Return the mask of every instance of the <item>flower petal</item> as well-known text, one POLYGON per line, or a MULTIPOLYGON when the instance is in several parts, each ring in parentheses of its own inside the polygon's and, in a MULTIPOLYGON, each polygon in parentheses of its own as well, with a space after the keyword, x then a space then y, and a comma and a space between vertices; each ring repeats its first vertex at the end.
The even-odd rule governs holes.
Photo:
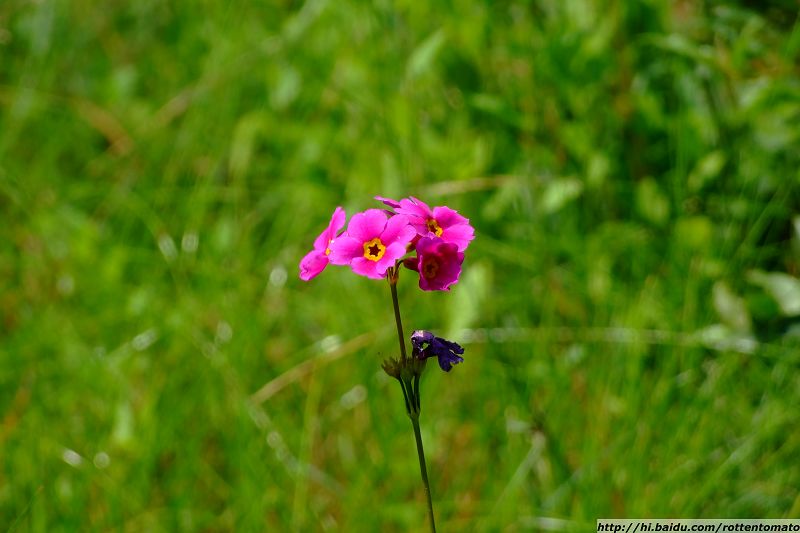
POLYGON ((434 339, 434 335, 430 332, 423 330, 415 330, 411 336, 411 340, 415 347, 419 347, 426 343, 430 343, 434 339))
POLYGON ((431 348, 434 353, 439 354, 445 353, 451 351, 457 354, 463 354, 464 352, 463 348, 459 344, 440 337, 435 337, 432 341, 432 346, 431 348))
POLYGON ((386 227, 380 237, 383 244, 387 246, 394 242, 399 242, 405 247, 417 233, 409 224, 408 218, 403 215, 396 215, 389 218, 386 227))
POLYGON ((328 258, 331 263, 338 265, 350 264, 353 259, 359 257, 363 257, 364 251, 362 242, 351 237, 346 234, 335 239, 331 246, 331 252, 328 258))
POLYGON ((331 218, 329 229, 331 232, 331 238, 335 238, 336 234, 344 227, 346 218, 346 212, 341 206, 337 206, 331 218))
POLYGON ((456 244, 458 247, 459 251, 463 251, 467 248, 469 244, 474 238, 474 229, 472 226, 464 224, 460 224, 444 228, 441 237, 444 241, 456 244))
POLYGON ((448 372, 451 370, 453 365, 463 362, 463 358, 457 355, 450 353, 445 354, 438 356, 438 362, 440 367, 443 371, 448 372))
POLYGON ((431 219, 433 215, 428 205, 412 197, 413 198, 400 200, 400 208, 396 209, 397 213, 409 216, 412 224, 418 222, 416 219, 421 219, 423 225, 430 217, 431 219))
POLYGON ((440 242, 440 239, 435 237, 423 237, 417 241, 416 248, 417 253, 421 256, 434 250, 437 242, 440 242))
POLYGON ((412 196, 410 199, 412 202, 416 204, 423 209, 426 214, 426 216, 432 216, 432 211, 428 204, 412 196))
POLYGON ((369 260, 363 257, 356 257, 350 264, 354 273, 374 279, 383 279, 386 270, 385 267, 381 273, 376 267, 377 263, 369 260))
POLYGON ((308 281, 321 273, 328 264, 328 257, 323 253, 316 250, 313 250, 304 256, 299 265, 300 272, 299 276, 301 280, 308 281))
POLYGON ((379 272, 384 274, 389 267, 394 266, 395 261, 405 255, 406 251, 406 245, 398 242, 395 242, 387 246, 383 256, 380 260, 376 262, 376 270, 379 272))
POLYGON ((387 222, 387 215, 383 210, 377 209, 370 209, 353 215, 348 226, 347 233, 349 236, 363 243, 380 236, 384 230, 387 222))
POLYGON ((469 220, 461 215, 456 211, 446 206, 438 206, 433 209, 433 218, 436 220, 440 227, 445 228, 459 224, 468 224, 469 220))
POLYGON ((377 200, 394 209, 396 209, 400 207, 400 202, 395 200, 380 196, 375 196, 374 199, 377 200))
POLYGON ((344 209, 341 207, 337 207, 332 215, 327 228, 314 240, 314 249, 323 252, 327 249, 331 240, 335 238, 337 233, 344 227, 346 216, 344 209))
POLYGON ((449 286, 458 282, 461 273, 463 260, 464 260, 464 254, 458 251, 455 255, 453 260, 443 262, 440 266, 439 279, 443 280, 443 285, 444 289, 449 290, 449 286))

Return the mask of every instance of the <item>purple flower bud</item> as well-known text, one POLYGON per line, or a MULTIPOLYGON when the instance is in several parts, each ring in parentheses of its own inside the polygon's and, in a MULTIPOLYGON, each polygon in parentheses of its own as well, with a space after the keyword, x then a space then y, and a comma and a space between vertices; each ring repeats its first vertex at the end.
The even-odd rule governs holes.
POLYGON ((413 356, 419 359, 425 359, 429 357, 437 357, 440 368, 445 372, 449 372, 454 364, 463 362, 462 356, 464 350, 459 344, 442 338, 436 337, 430 332, 421 330, 416 330, 411 334, 412 352, 413 356))

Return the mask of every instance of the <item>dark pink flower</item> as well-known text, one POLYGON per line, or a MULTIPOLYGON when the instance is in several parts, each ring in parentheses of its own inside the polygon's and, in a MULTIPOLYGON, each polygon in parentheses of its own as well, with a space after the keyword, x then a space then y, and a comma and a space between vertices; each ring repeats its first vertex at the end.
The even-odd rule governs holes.
POLYGON ((380 279, 384 277, 387 269, 406 253, 407 247, 416 234, 414 228, 410 226, 407 217, 400 215, 389 216, 385 211, 378 209, 371 209, 353 215, 344 235, 336 239, 331 248, 331 261, 337 264, 349 264, 355 273, 374 279, 380 279))
POLYGON ((449 243, 438 237, 422 237, 416 245, 417 257, 416 269, 419 273, 419 287, 423 290, 441 290, 445 291, 449 290, 449 286, 457 282, 461 272, 461 268, 464 258, 464 253, 460 251, 455 243, 449 243))
POLYGON ((459 251, 463 252, 474 238, 474 228, 469 224, 469 220, 447 206, 437 206, 432 209, 426 204, 417 198, 411 197, 397 202, 386 199, 380 199, 386 204, 394 207, 392 203, 396 203, 400 206, 395 208, 397 213, 408 217, 410 223, 421 237, 438 237, 446 242, 456 244, 459 251))
POLYGON ((304 256, 299 265, 300 272, 299 277, 306 282, 315 277, 322 272, 329 262, 333 262, 329 256, 331 253, 331 247, 335 240, 339 231, 344 227, 346 215, 344 210, 337 206, 331 218, 328 227, 314 240, 313 250, 304 256))

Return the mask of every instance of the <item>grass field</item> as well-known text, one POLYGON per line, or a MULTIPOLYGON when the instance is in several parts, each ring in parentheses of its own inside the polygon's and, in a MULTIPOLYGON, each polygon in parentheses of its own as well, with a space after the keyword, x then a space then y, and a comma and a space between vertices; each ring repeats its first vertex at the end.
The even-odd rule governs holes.
POLYGON ((4 0, 0 7, 0 527, 14 531, 422 531, 427 526, 413 437, 398 387, 379 367, 397 348, 388 286, 333 267, 307 284, 297 278, 297 265, 338 204, 354 212, 377 206, 371 196, 416 196, 467 215, 477 230, 460 281, 450 293, 422 293, 407 271, 398 285, 406 330, 427 328, 465 345, 465 362, 446 375, 430 364, 423 381, 422 429, 440 531, 593 531, 596 517, 799 518, 800 514, 800 28, 797 1, 541 1, 211 2, 4 0))

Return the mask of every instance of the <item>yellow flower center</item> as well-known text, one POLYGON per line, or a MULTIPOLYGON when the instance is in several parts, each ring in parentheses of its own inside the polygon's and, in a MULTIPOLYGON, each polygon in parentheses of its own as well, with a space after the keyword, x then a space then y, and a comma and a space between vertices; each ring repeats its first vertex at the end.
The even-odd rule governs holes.
POLYGON ((439 263, 434 260, 429 260, 423 264, 422 275, 427 279, 434 279, 438 273, 439 267, 439 263))
POLYGON ((363 247, 364 249, 364 253, 363 257, 369 260, 376 262, 380 260, 385 254, 386 248, 380 240, 379 238, 375 238, 370 241, 364 243, 363 247))
POLYGON ((429 232, 433 232, 437 237, 441 237, 443 231, 441 227, 440 227, 435 219, 429 219, 426 224, 429 232))
POLYGON ((328 244, 328 247, 326 247, 325 254, 326 256, 330 255, 331 251, 330 246, 333 244, 334 240, 335 239, 331 239, 328 244))

